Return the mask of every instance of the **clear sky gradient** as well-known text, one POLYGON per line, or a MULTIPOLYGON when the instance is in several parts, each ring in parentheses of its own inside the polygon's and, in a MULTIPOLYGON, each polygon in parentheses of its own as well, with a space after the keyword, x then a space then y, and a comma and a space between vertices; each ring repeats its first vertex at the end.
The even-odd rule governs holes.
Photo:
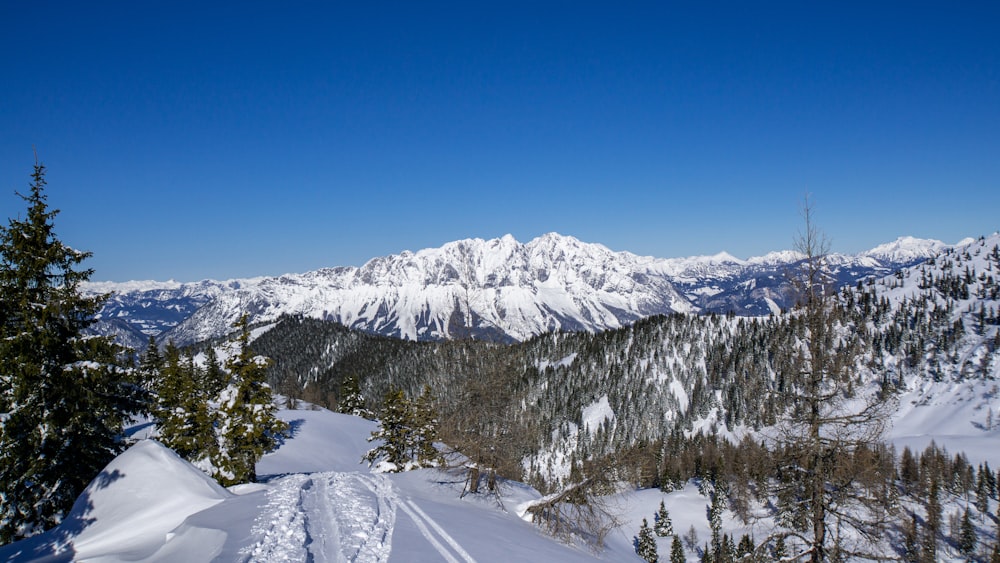
POLYGON ((68 245, 92 251, 96 280, 238 278, 361 264, 370 258, 471 237, 491 238, 510 233, 523 242, 552 230, 637 254, 671 257, 728 252, 742 258, 790 247, 800 225, 798 208, 805 193, 812 193, 817 221, 838 252, 858 252, 905 235, 954 241, 1000 230, 1000 2, 687 3, 483 2, 67 2, 0 2, 0 220, 24 212, 14 190, 27 191, 35 146, 48 171, 50 204, 60 210, 56 232, 68 245))

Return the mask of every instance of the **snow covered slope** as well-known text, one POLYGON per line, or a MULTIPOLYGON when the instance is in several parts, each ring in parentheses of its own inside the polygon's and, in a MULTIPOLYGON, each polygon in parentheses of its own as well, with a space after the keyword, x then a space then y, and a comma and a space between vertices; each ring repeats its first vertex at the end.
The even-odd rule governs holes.
MULTIPOLYGON (((292 425, 294 435, 276 451, 264 457, 257 467, 265 484, 238 486, 226 491, 155 441, 141 441, 113 461, 86 491, 62 526, 24 541, 0 547, 0 561, 206 561, 303 562, 536 561, 543 562, 620 561, 635 557, 625 537, 601 555, 554 541, 514 514, 502 511, 494 502, 471 496, 460 499, 461 478, 431 469, 393 475, 372 474, 359 460, 369 446, 366 440, 374 426, 372 422, 323 410, 283 410, 280 415, 292 425)), ((507 497, 510 505, 540 497, 533 489, 512 482, 507 497)))
MULTIPOLYGON (((779 252, 743 261, 724 253, 713 256, 670 259, 642 257, 552 233, 522 244, 509 236, 491 240, 471 239, 448 243, 441 247, 373 259, 361 267, 323 269, 307 273, 222 282, 204 281, 190 284, 143 282, 89 284, 88 291, 115 293, 101 314, 101 332, 120 335, 122 341, 135 346, 154 334, 182 345, 226 334, 241 314, 249 313, 252 321, 272 321, 284 313, 331 320, 368 332, 414 340, 429 340, 471 336, 499 340, 522 340, 553 329, 600 331, 616 328, 650 315, 697 311, 765 315, 775 307, 787 306, 785 270, 800 257, 792 252, 779 252)), ((903 238, 858 256, 832 255, 843 284, 871 275, 885 275, 922 259, 945 245, 936 241, 903 238)))

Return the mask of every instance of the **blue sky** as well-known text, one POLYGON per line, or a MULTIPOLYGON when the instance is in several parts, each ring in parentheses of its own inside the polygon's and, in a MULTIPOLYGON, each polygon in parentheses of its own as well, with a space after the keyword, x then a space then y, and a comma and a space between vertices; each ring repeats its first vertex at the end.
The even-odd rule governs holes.
POLYGON ((434 246, 462 238, 513 235, 524 242, 551 230, 639 254, 667 257, 728 252, 743 258, 790 247, 800 225, 799 204, 811 192, 817 220, 837 251, 857 252, 904 235, 956 241, 1000 230, 1000 3, 700 3, 696 8, 673 3, 507 2, 503 3, 329 2, 38 2, 0 3, 0 216, 11 217, 25 208, 13 191, 27 189, 35 145, 48 170, 50 204, 60 209, 56 232, 68 245, 92 251, 96 280, 237 278, 361 264, 371 257, 434 246))

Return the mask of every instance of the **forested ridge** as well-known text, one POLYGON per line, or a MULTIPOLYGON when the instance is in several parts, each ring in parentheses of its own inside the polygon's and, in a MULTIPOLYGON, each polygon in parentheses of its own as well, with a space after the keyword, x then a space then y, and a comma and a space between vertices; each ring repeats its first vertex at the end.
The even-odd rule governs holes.
MULTIPOLYGON (((788 354, 805 329, 801 316, 788 313, 763 317, 679 314, 643 319, 626 328, 596 333, 550 333, 510 346, 470 340, 419 344, 352 331, 335 324, 306 318, 285 318, 253 343, 260 353, 275 360, 269 371, 273 386, 282 391, 335 408, 340 385, 346 376, 357 375, 369 404, 377 405, 390 386, 398 386, 414 397, 426 383, 434 388, 444 413, 474 407, 457 401, 465 382, 491 380, 494 393, 506 401, 505 417, 534 429, 527 462, 528 476, 554 483, 566 468, 552 467, 554 454, 583 460, 641 444, 656 443, 678 431, 711 433, 769 426, 790 405, 782 404, 782 391, 796 383, 789 374, 794 358, 788 354), (583 409, 605 397, 615 417, 581 434, 583 409)), ((888 392, 903 388, 911 378, 951 379, 990 378, 996 375, 998 280, 1000 260, 996 235, 942 254, 925 263, 880 280, 870 280, 837 292, 834 314, 845 335, 834 345, 854 349, 853 384, 861 387, 875 381, 888 392)))

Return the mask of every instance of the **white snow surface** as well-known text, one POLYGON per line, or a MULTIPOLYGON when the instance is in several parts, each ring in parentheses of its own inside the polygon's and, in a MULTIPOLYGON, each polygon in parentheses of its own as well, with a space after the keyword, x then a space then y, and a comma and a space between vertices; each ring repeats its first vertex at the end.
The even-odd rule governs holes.
MULTIPOLYGON (((262 483, 225 489, 154 440, 142 440, 113 461, 89 487, 61 526, 35 537, 0 548, 0 561, 80 561, 111 562, 134 561, 303 561, 328 562, 513 561, 620 561, 634 558, 629 537, 621 536, 598 555, 583 547, 560 543, 484 497, 469 496, 460 499, 462 476, 437 470, 422 470, 390 475, 373 473, 359 461, 370 446, 367 440, 376 423, 323 410, 282 410, 280 416, 292 425, 292 436, 257 464, 262 483)), ((535 490, 518 483, 509 483, 504 499, 509 507, 541 497, 535 490)))
POLYGON ((608 395, 605 394, 593 403, 583 408, 581 414, 583 430, 593 433, 607 420, 612 424, 616 421, 615 414, 609 403, 608 395))

